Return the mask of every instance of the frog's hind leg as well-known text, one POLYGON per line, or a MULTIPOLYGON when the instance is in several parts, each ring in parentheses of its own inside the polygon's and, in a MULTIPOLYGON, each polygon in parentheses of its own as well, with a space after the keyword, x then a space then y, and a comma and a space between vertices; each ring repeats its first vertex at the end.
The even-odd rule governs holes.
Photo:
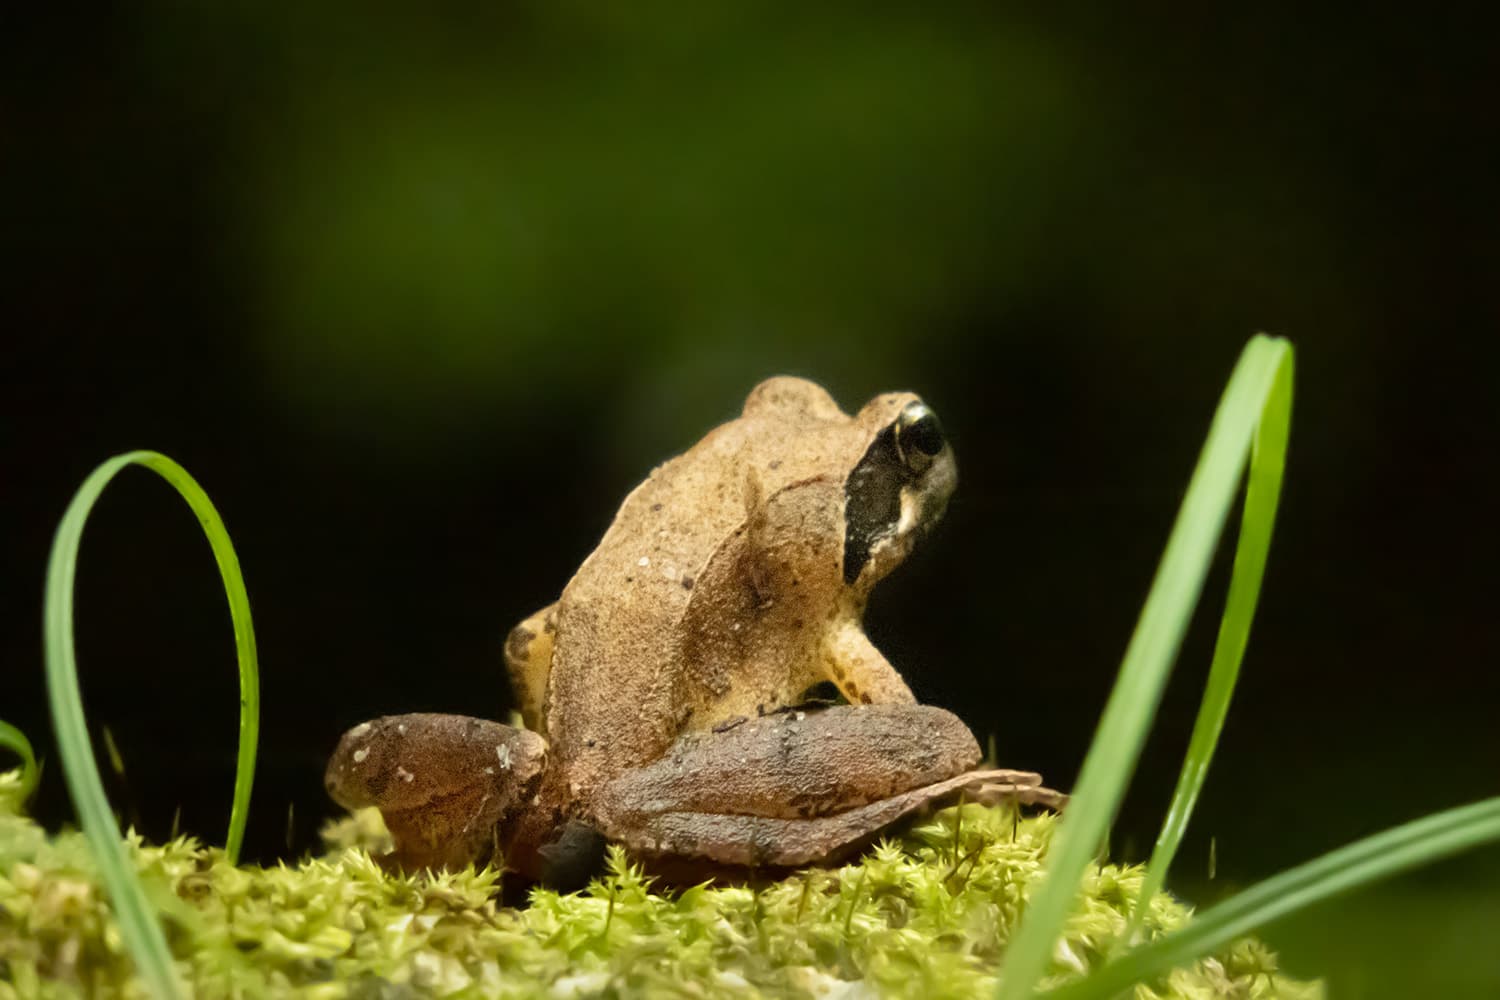
POLYGON ((604 834, 648 857, 695 858, 725 866, 781 867, 836 860, 911 812, 965 792, 976 798, 1008 797, 1023 802, 1059 807, 1064 797, 1042 786, 1036 773, 1004 770, 972 770, 981 758, 976 741, 960 720, 940 708, 917 705, 838 706, 819 712, 791 712, 749 720, 718 732, 684 734, 662 760, 618 777, 606 786, 592 811, 604 834))
POLYGON ((545 732, 543 708, 548 678, 550 674, 556 628, 557 606, 556 602, 530 616, 514 627, 508 635, 503 651, 517 709, 527 729, 538 732, 545 732))
POLYGON ((833 815, 800 819, 685 811, 664 812, 653 815, 635 831, 633 849, 649 859, 664 858, 677 864, 661 869, 664 873, 681 869, 681 860, 698 858, 718 866, 746 869, 789 868, 838 862, 869 843, 899 820, 926 808, 956 800, 962 792, 970 799, 1002 800, 1059 809, 1067 800, 1061 793, 1039 786, 1039 776, 1027 772, 1001 771, 974 771, 833 815))

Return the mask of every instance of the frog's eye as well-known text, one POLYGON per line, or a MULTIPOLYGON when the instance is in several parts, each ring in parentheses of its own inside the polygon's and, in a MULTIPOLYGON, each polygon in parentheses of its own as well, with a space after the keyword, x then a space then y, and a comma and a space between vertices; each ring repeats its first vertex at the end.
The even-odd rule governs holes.
POLYGON ((899 415, 894 428, 894 436, 896 449, 903 463, 914 473, 920 474, 930 466, 934 458, 943 449, 945 441, 941 425, 935 413, 923 403, 915 402, 906 406, 899 415))

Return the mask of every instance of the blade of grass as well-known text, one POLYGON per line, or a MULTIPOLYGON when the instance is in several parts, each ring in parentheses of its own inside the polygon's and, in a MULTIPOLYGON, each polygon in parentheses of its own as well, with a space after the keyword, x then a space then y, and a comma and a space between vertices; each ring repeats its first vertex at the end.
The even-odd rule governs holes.
POLYGON ((210 543, 230 604, 240 675, 240 724, 236 782, 226 852, 232 864, 237 860, 249 806, 258 732, 259 691, 256 652, 248 600, 238 562, 223 522, 206 494, 181 466, 157 452, 134 451, 106 460, 85 481, 72 500, 57 529, 48 566, 43 626, 49 699, 65 778, 81 826, 99 865, 100 876, 110 896, 123 939, 153 996, 180 997, 181 989, 162 929, 137 877, 108 804, 90 742, 78 683, 73 626, 73 601, 77 559, 82 533, 89 513, 105 486, 128 465, 142 465, 166 479, 192 508, 210 543))
POLYGON ((1251 444, 1245 496, 1232 574, 1205 690, 1180 776, 1166 817, 1152 853, 1132 917, 1122 941, 1133 942, 1154 895, 1163 886, 1201 792, 1222 730, 1237 681, 1258 601, 1279 502, 1289 432, 1292 400, 1293 357, 1289 354, 1278 366, 1251 444))
POLYGON ((0 720, 0 746, 10 750, 20 757, 22 763, 19 802, 24 804, 35 790, 38 780, 38 769, 32 746, 22 731, 7 722, 0 720))
POLYGON ((1186 926, 1116 959, 1082 980, 1066 984, 1043 995, 1049 1000, 1102 1000, 1115 996, 1140 981, 1194 961, 1265 924, 1349 890, 1487 843, 1500 842, 1500 796, 1472 804, 1437 813, 1361 840, 1272 877, 1195 916, 1186 926))
MULTIPOLYGON (((1048 858, 1047 877, 1031 901, 1008 950, 997 996, 1002 1000, 1015 1000, 1032 995, 1044 971, 1083 874, 1116 811, 1141 750, 1233 502, 1253 439, 1266 417, 1268 400, 1292 357, 1290 345, 1279 339, 1258 335, 1246 345, 1219 404, 1149 594, 1085 760, 1069 808, 1059 824, 1048 858)), ((1237 562, 1236 576, 1248 568, 1237 562)))

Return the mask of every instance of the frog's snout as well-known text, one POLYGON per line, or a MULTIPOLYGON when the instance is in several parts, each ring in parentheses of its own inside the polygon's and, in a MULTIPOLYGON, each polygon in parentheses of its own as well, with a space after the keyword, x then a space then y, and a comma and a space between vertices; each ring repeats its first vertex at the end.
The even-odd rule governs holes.
POLYGON ((325 769, 324 786, 331 799, 341 806, 351 810, 375 804, 365 776, 374 772, 374 767, 363 769, 359 766, 367 761, 371 752, 369 744, 376 733, 376 722, 366 722, 353 727, 342 735, 325 769))

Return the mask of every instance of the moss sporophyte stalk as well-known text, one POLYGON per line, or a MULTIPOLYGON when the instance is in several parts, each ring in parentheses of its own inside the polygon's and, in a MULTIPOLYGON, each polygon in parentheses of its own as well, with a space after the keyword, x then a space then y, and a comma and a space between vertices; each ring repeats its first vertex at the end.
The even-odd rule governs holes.
MULTIPOLYGON (((971 804, 944 810, 844 867, 806 871, 763 885, 658 890, 614 848, 606 874, 575 895, 535 889, 521 907, 502 906, 495 868, 413 877, 390 876, 370 855, 389 846, 377 812, 365 811, 325 828, 325 855, 270 867, 231 865, 222 851, 185 836, 156 847, 128 834, 128 853, 153 902, 160 905, 176 972, 196 996, 402 997, 439 996, 563 997, 597 995, 708 997, 971 997, 992 994, 1008 939, 1037 880, 1056 822, 1051 814, 1018 818, 1006 808, 971 804)), ((123 946, 87 844, 75 831, 49 835, 18 810, 19 772, 0 774, 0 997, 148 997, 123 946)), ((1123 935, 1144 875, 1139 867, 1091 864, 1043 985, 1056 984, 1102 963, 1123 935)), ((1282 976, 1274 954, 1251 938, 1139 988, 1137 997, 1315 997, 1320 988, 1282 976)), ((1190 909, 1163 893, 1153 898, 1141 932, 1147 940, 1187 923, 1190 909)))

